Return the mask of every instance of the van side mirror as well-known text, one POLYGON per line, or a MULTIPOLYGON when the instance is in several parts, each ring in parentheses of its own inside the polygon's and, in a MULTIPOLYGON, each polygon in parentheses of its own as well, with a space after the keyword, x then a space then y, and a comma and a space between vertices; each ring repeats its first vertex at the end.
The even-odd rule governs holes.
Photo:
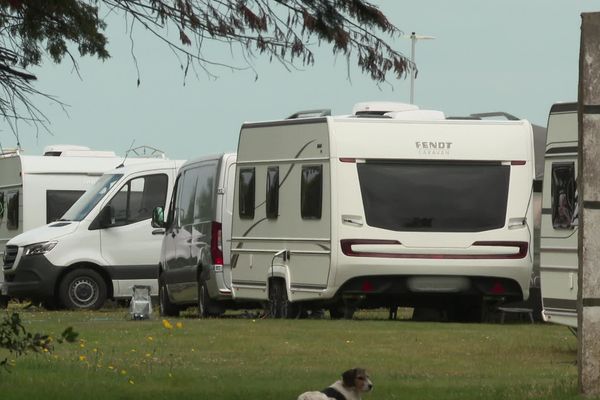
POLYGON ((164 215, 164 211, 163 207, 154 207, 152 214, 151 226, 154 228, 164 228, 165 226, 164 215))
POLYGON ((98 221, 100 229, 101 228, 106 228, 111 226, 115 224, 114 214, 114 210, 112 206, 108 205, 107 204, 101 211, 98 216, 98 221))

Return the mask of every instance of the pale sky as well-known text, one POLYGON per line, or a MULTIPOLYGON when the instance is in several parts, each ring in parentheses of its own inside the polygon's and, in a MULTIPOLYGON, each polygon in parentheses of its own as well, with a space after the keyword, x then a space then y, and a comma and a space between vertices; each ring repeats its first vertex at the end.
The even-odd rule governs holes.
MULTIPOLYGON (((73 70, 68 60, 58 66, 49 62, 32 71, 38 76, 37 88, 55 96, 68 105, 68 114, 45 99, 39 98, 35 102, 51 120, 51 136, 21 123, 19 132, 20 144, 27 154, 40 154, 45 146, 51 144, 78 144, 101 150, 112 150, 122 156, 134 140, 136 146, 145 144, 161 149, 171 159, 186 159, 226 151, 235 151, 240 127, 243 122, 285 118, 296 111, 317 108, 331 108, 334 114, 349 114, 354 103, 364 101, 390 101, 409 102, 410 79, 394 80, 379 86, 359 71, 352 59, 349 80, 346 60, 342 57, 334 58, 326 45, 316 52, 316 65, 288 72, 279 64, 257 59, 254 63, 259 76, 256 81, 253 71, 212 70, 219 78, 215 80, 200 72, 198 76, 188 76, 184 86, 182 72, 172 52, 152 37, 137 28, 134 52, 139 64, 142 85, 137 87, 137 78, 124 19, 111 16, 108 20, 109 50, 113 58, 103 62, 87 57, 79 61, 81 79, 73 70)), ((545 127, 549 109, 554 102, 576 100, 577 92, 581 12, 600 10, 600 0, 505 0, 498 2, 475 0, 422 0, 410 2, 395 0, 373 0, 394 24, 406 33, 434 36, 434 40, 420 41, 416 48, 416 60, 419 70, 415 85, 415 103, 422 108, 440 110, 451 116, 493 111, 505 111, 545 127)), ((212 49, 209 55, 215 59, 244 65, 241 53, 231 53, 227 46, 212 49)), ((4 147, 16 147, 17 140, 3 121, 0 125, 0 144, 4 147)), ((393 46, 410 58, 410 40, 399 38, 391 40, 393 46)))

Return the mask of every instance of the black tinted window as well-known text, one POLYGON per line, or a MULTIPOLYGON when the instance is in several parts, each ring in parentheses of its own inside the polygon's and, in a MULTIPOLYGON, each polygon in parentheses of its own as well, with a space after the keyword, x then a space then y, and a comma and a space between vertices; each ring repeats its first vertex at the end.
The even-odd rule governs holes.
POLYGON ((0 223, 5 213, 5 196, 4 192, 0 192, 0 223))
POLYGON ((117 225, 125 225, 152 218, 152 211, 155 207, 160 206, 164 208, 166 197, 168 179, 166 175, 162 174, 145 176, 132 179, 125 184, 111 200, 109 205, 113 207, 115 223, 117 225))
POLYGON ((266 212, 267 218, 273 219, 278 217, 279 199, 279 166, 274 166, 272 167, 268 167, 267 171, 266 194, 266 212))
POLYGON ((239 175, 239 212, 240 218, 250 219, 254 219, 255 201, 255 168, 241 168, 239 175))
POLYGON ((554 163, 552 166, 551 188, 552 220, 554 229, 571 229, 576 224, 577 216, 576 208, 577 198, 577 193, 575 175, 575 165, 572 163, 554 163))
POLYGON ((11 230, 15 230, 19 228, 19 191, 10 191, 6 193, 5 204, 6 204, 7 224, 7 229, 11 230))
POLYGON ((322 165, 316 165, 312 166, 302 166, 301 183, 301 215, 303 219, 320 219, 322 210, 322 165))
POLYGON ((183 180, 180 189, 179 198, 177 202, 177 209, 179 220, 178 226, 182 227, 193 224, 194 218, 194 211, 196 187, 198 176, 198 169, 192 169, 186 171, 183 176, 183 180))
POLYGON ((473 232, 501 228, 505 223, 510 167, 498 164, 412 163, 387 163, 378 161, 357 164, 361 190, 367 225, 390 230, 403 231, 473 232))
POLYGON ((214 208, 216 189, 215 191, 217 166, 216 164, 209 164, 198 167, 196 191, 195 219, 199 222, 206 222, 211 221, 214 217, 214 208))
POLYGON ((48 190, 46 193, 46 224, 55 221, 63 216, 68 209, 82 196, 85 191, 67 190, 48 190))

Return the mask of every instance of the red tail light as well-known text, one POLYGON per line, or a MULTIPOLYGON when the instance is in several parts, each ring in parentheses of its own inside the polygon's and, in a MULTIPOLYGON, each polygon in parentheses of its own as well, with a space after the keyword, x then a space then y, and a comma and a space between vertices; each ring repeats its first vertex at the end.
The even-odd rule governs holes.
POLYGON ((223 265, 222 239, 222 227, 221 223, 215 222, 213 221, 211 225, 211 240, 210 249, 213 262, 214 265, 223 265))

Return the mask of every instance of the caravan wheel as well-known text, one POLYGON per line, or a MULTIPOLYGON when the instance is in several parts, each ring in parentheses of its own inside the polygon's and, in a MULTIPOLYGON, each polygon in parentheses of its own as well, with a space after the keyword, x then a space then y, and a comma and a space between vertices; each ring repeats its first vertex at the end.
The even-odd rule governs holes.
POLYGON ((99 309, 105 302, 107 295, 106 283, 100 274, 91 269, 76 269, 66 274, 62 280, 59 289, 60 300, 65 307, 72 310, 92 310, 99 309))

